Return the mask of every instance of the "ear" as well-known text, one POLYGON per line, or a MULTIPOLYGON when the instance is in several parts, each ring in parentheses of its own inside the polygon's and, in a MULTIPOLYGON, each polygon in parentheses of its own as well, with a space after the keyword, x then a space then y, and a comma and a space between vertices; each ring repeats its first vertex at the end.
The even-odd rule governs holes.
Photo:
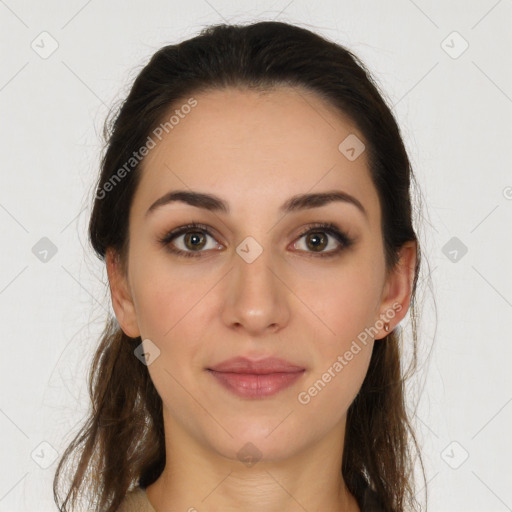
POLYGON ((379 318, 384 324, 389 323, 389 333, 383 327, 374 339, 382 339, 393 330, 406 315, 410 305, 411 295, 415 272, 415 268, 417 256, 417 244, 414 240, 403 244, 399 252, 399 260, 394 268, 390 273, 386 281, 383 291, 379 312, 380 314, 379 318))
POLYGON ((119 324, 126 335, 132 338, 140 337, 140 332, 137 321, 136 313, 127 278, 122 270, 118 253, 112 248, 108 248, 106 252, 106 265, 110 288, 113 308, 119 324))

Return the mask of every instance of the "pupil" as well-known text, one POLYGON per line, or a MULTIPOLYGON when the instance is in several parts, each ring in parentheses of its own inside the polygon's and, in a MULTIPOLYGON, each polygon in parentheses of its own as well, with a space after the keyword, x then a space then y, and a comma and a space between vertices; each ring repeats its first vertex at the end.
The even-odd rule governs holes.
POLYGON ((203 234, 197 233, 193 234, 187 234, 186 238, 186 242, 191 242, 192 240, 192 248, 202 248, 203 244, 205 243, 201 244, 200 239, 201 235, 203 234), (200 242, 197 245, 196 242, 200 242))
POLYGON ((317 246, 316 242, 313 242, 313 244, 312 248, 316 249, 320 248, 320 249, 324 248, 325 244, 325 237, 320 234, 311 234, 309 238, 308 237, 308 241, 315 240, 321 244, 317 246), (321 242, 323 241, 324 243, 321 242))

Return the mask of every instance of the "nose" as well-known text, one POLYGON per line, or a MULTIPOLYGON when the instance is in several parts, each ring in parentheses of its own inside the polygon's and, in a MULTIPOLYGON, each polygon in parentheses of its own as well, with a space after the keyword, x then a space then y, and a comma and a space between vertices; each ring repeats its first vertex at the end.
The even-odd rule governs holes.
POLYGON ((226 285, 226 299, 223 305, 222 314, 222 320, 228 328, 240 331, 244 331, 249 335, 255 337, 279 331, 288 323, 290 315, 289 300, 291 293, 287 287, 285 277, 271 260, 271 255, 269 250, 264 249, 254 261, 246 260, 236 252, 233 258, 233 267, 226 277, 228 281, 226 285))

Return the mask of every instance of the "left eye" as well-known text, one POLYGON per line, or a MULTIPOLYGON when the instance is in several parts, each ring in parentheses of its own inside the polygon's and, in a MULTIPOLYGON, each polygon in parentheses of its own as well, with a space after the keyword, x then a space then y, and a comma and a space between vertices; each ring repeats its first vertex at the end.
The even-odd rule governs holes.
POLYGON ((322 252, 325 248, 325 252, 330 252, 336 249, 337 245, 339 245, 339 240, 337 244, 334 239, 334 235, 330 234, 325 230, 311 230, 300 236, 299 241, 294 244, 294 247, 298 248, 307 252, 322 252), (296 247, 299 245, 301 240, 306 248, 296 247))

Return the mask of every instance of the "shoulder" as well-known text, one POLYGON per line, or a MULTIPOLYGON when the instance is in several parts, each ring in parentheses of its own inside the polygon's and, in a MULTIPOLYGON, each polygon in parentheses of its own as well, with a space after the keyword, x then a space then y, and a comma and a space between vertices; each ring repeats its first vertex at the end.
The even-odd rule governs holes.
POLYGON ((118 507, 117 512, 156 512, 152 506, 146 494, 145 490, 138 486, 127 493, 119 508, 118 507))

